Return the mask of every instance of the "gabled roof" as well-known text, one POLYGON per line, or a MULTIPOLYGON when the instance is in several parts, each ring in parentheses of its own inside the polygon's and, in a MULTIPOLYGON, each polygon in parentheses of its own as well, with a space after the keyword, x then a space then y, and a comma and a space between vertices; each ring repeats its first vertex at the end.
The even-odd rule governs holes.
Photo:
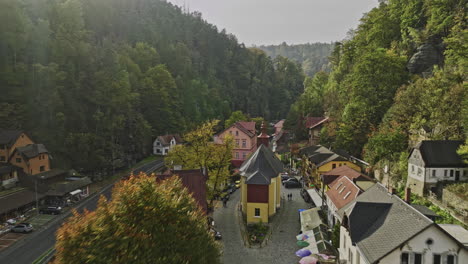
POLYGON ((349 179, 364 180, 373 181, 373 179, 362 173, 355 170, 351 168, 346 165, 343 165, 331 170, 331 171, 326 172, 322 173, 322 177, 324 184, 329 184, 339 177, 342 176, 346 175, 349 179))
POLYGON ((342 156, 337 154, 332 154, 332 155, 327 158, 328 159, 322 160, 323 161, 317 163, 318 168, 319 167, 326 164, 327 163, 334 161, 349 161, 349 160, 342 156))
POLYGON ((37 199, 41 199, 45 196, 44 195, 39 193, 36 194, 35 192, 25 189, 20 191, 6 195, 7 196, 0 197, 0 214, 8 213, 9 212, 28 204, 32 203, 36 201, 36 197, 37 199))
POLYGON ((333 182, 330 187, 326 194, 338 210, 355 199, 362 191, 351 179, 346 176, 341 176, 333 182))
POLYGON ((1 130, 0 128, 0 144, 5 145, 7 145, 8 147, 12 147, 11 146, 23 132, 24 131, 18 130, 1 130))
POLYGON ((47 179, 52 178, 66 174, 68 174, 66 170, 56 168, 48 171, 43 172, 33 175, 34 178, 39 179, 47 179))
POLYGON ((324 117, 307 117, 306 120, 306 125, 305 123, 306 128, 311 129, 318 126, 323 123, 328 121, 328 118, 324 117))
POLYGON ((465 248, 468 247, 468 230, 464 229, 463 227, 459 225, 449 224, 438 224, 439 227, 449 234, 460 243, 464 245, 465 248))
POLYGON ((282 128, 284 124, 285 120, 286 119, 283 119, 279 121, 273 126, 276 128, 282 128))
POLYGON ((434 223, 431 220, 403 201, 395 195, 388 193, 385 187, 379 183, 376 184, 360 195, 355 200, 339 210, 338 213, 349 215, 348 220, 348 224, 353 244, 357 246, 365 257, 370 263, 375 263, 413 237, 426 229, 434 223))
POLYGON ((310 155, 316 152, 319 148, 322 148, 327 149, 325 148, 320 145, 311 145, 313 146, 308 146, 300 149, 299 152, 299 153, 301 156, 304 155, 310 155))
POLYGON ((170 145, 170 141, 174 138, 176 142, 176 144, 178 144, 182 143, 183 140, 182 139, 178 134, 168 134, 166 135, 158 136, 157 139, 163 146, 168 146, 170 145))
POLYGON ((255 129, 256 131, 255 127, 256 123, 252 121, 248 122, 244 121, 238 121, 240 122, 236 122, 236 124, 241 126, 251 132, 255 134, 255 129))
POLYGON ((243 163, 240 169, 240 175, 247 178, 246 180, 246 184, 251 184, 268 185, 271 183, 271 179, 277 177, 283 170, 283 164, 275 155, 271 150, 262 144, 253 154, 250 158, 243 163))
POLYGON ((28 159, 34 158, 35 157, 39 155, 39 154, 48 153, 48 151, 44 145, 42 144, 30 144, 22 147, 18 147, 15 149, 15 153, 16 151, 19 153, 24 157, 28 159))
POLYGON ((186 187, 201 208, 205 213, 207 212, 206 187, 206 181, 207 179, 205 175, 203 175, 202 170, 198 169, 194 169, 192 170, 169 170, 162 174, 156 175, 156 180, 164 180, 174 175, 178 175, 181 180, 184 187, 186 187))
POLYGON ((430 141, 424 140, 417 145, 415 148, 420 150, 423 161, 424 160, 426 167, 465 167, 466 165, 463 161, 461 157, 456 153, 457 149, 463 144, 463 141, 447 140, 438 140, 430 141))

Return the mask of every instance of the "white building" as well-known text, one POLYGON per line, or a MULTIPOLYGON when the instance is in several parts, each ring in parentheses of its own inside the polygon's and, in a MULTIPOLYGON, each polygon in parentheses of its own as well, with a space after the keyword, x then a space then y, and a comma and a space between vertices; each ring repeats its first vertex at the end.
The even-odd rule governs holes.
MULTIPOLYGON (((460 241, 460 237, 466 237, 466 234, 461 236, 455 236, 431 220, 395 195, 389 194, 383 185, 378 183, 356 198, 355 202, 351 203, 340 210, 343 217, 340 232, 340 260, 346 261, 347 264, 372 264, 376 263, 383 264, 393 264, 397 263, 406 264, 463 264, 468 263, 468 249, 464 241, 460 241)), ((460 227, 458 233, 468 233, 468 231, 460 227)))
POLYGON ((153 145, 153 154, 158 155, 167 155, 171 148, 172 149, 175 145, 183 143, 182 142, 182 140, 179 135, 175 134, 173 135, 169 135, 159 136, 154 140, 153 145))
POLYGON ((460 156, 456 152, 459 147, 464 141, 437 140, 439 141, 421 141, 411 152, 408 161, 408 180, 407 185, 416 193, 422 196, 428 190, 436 192, 437 183, 441 181, 461 181, 468 180, 468 169, 460 156))

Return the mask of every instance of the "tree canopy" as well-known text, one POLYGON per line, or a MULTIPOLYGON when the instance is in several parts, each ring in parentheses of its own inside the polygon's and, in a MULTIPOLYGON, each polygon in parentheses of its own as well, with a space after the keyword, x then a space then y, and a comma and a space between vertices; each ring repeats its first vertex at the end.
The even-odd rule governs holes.
POLYGON ((182 184, 180 178, 174 176, 161 182, 156 182, 155 177, 143 174, 139 174, 117 184, 113 191, 111 200, 107 201, 103 196, 100 200, 97 209, 93 212, 85 211, 82 215, 75 211, 73 216, 66 221, 57 232, 56 257, 54 263, 64 263, 68 264, 83 263, 219 263, 219 249, 207 228, 207 220, 186 188, 182 184))
POLYGON ((44 143, 54 156, 55 165, 74 168, 86 172, 106 173, 117 167, 130 165, 150 152, 152 139, 161 134, 186 132, 206 120, 215 119, 225 120, 235 110, 240 110, 251 116, 262 116, 268 119, 279 119, 285 117, 290 105, 303 90, 303 76, 299 65, 284 58, 272 61, 262 50, 247 48, 233 36, 205 21, 199 12, 188 13, 166 1, 156 0, 123 1, 116 0, 0 0, 0 115, 3 128, 22 129, 31 134, 36 141, 44 143))

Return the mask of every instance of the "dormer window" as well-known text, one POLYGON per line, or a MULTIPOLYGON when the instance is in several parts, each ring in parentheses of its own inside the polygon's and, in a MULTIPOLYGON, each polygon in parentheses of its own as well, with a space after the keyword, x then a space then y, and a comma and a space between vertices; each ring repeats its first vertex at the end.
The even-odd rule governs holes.
POLYGON ((336 186, 336 190, 337 190, 341 187, 343 183, 341 181, 337 187, 336 186))
POLYGON ((343 186, 343 188, 339 191, 340 195, 344 190, 346 187, 347 186, 343 186))
MULTIPOLYGON (((344 197, 343 199, 346 200, 344 199, 348 199, 347 198, 351 193, 351 191, 348 191, 344 197)), ((343 187, 343 189, 344 189, 344 188, 343 187)))

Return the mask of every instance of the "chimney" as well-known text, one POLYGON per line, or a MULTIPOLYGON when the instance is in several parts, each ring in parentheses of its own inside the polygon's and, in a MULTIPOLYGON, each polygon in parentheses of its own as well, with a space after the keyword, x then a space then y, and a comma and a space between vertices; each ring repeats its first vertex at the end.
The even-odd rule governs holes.
POLYGON ((405 203, 406 201, 409 205, 411 202, 411 187, 410 189, 409 187, 405 189, 405 203))
POLYGON ((267 147, 269 147, 269 137, 270 137, 266 132, 266 127, 264 123, 265 122, 262 122, 261 129, 261 133, 257 138, 257 147, 260 147, 262 144, 266 146, 267 147))
POLYGON ((396 194, 396 188, 392 187, 390 190, 391 194, 394 195, 396 194))

